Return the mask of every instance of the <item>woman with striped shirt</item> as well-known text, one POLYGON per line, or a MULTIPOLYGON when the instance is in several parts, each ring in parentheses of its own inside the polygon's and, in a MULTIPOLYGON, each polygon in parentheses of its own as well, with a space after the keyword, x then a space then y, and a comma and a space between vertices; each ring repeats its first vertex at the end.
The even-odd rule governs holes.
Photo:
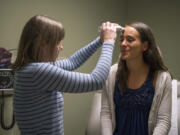
POLYGON ((15 72, 14 95, 14 111, 16 120, 22 135, 64 135, 63 120, 63 101, 62 92, 78 93, 101 89, 108 75, 111 62, 114 44, 116 37, 116 28, 117 24, 112 23, 108 22, 102 24, 101 29, 100 37, 93 41, 89 44, 75 53, 67 59, 56 61, 58 54, 63 48, 61 42, 64 37, 64 29, 61 23, 54 20, 46 16, 37 15, 31 18, 26 24, 24 28, 20 39, 17 58, 15 62, 12 66, 12 68, 15 72), (80 73, 76 72, 71 72, 81 66, 102 44, 102 50, 101 55, 96 66, 91 74, 80 73))

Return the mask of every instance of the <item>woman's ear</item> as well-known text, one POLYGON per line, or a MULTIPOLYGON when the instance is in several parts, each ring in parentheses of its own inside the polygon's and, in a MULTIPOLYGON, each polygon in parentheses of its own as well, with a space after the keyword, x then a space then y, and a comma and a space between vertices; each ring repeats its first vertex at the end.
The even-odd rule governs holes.
POLYGON ((143 44, 143 49, 145 52, 148 48, 148 41, 145 41, 143 44))

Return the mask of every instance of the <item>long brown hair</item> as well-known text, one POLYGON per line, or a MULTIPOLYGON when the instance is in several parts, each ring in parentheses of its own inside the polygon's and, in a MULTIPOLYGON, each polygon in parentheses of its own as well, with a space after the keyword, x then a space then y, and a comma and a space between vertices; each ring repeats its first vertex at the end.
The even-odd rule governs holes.
POLYGON ((54 20, 46 16, 42 15, 36 15, 29 20, 24 27, 21 35, 18 48, 18 52, 17 57, 14 64, 10 67, 14 70, 18 69, 25 65, 29 63, 36 62, 54 62, 57 56, 56 49, 56 47, 60 41, 64 38, 65 32, 63 27, 61 23, 54 20))
MULTIPOLYGON (((133 22, 126 25, 135 28, 138 32, 140 36, 140 38, 142 43, 147 42, 148 42, 148 49, 144 52, 143 53, 143 59, 146 64, 150 66, 149 67, 155 71, 162 70, 167 71, 168 69, 164 64, 161 56, 157 45, 156 44, 155 39, 152 32, 151 28, 147 25, 141 22, 133 22)), ((129 73, 126 63, 126 61, 120 58, 118 63, 118 67, 116 75, 116 81, 121 92, 122 93, 126 90, 127 86, 127 81, 129 73)))

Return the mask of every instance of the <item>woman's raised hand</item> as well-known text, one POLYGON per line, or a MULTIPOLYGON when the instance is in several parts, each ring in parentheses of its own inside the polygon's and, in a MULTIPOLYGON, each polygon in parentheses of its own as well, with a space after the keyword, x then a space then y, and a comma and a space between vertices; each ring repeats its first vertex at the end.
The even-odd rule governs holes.
POLYGON ((114 43, 116 39, 117 34, 116 33, 116 29, 117 31, 116 27, 120 25, 119 24, 108 22, 104 22, 106 23, 102 23, 101 28, 100 39, 102 43, 105 42, 113 42, 114 43))

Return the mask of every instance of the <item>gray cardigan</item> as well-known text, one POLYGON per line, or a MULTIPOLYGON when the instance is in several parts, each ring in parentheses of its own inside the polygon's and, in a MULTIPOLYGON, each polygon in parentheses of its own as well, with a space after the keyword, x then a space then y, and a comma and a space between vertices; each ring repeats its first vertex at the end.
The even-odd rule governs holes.
MULTIPOLYGON (((149 116, 148 123, 148 129, 149 135, 168 135, 171 125, 171 118, 172 94, 171 77, 169 73, 163 71, 159 71, 158 74, 155 89, 155 93, 152 104, 149 116)), ((108 78, 102 92, 101 112, 101 134, 104 135, 112 135, 115 127, 115 117, 113 97, 115 81, 115 77, 117 69, 118 64, 114 64, 111 68, 108 78)))

